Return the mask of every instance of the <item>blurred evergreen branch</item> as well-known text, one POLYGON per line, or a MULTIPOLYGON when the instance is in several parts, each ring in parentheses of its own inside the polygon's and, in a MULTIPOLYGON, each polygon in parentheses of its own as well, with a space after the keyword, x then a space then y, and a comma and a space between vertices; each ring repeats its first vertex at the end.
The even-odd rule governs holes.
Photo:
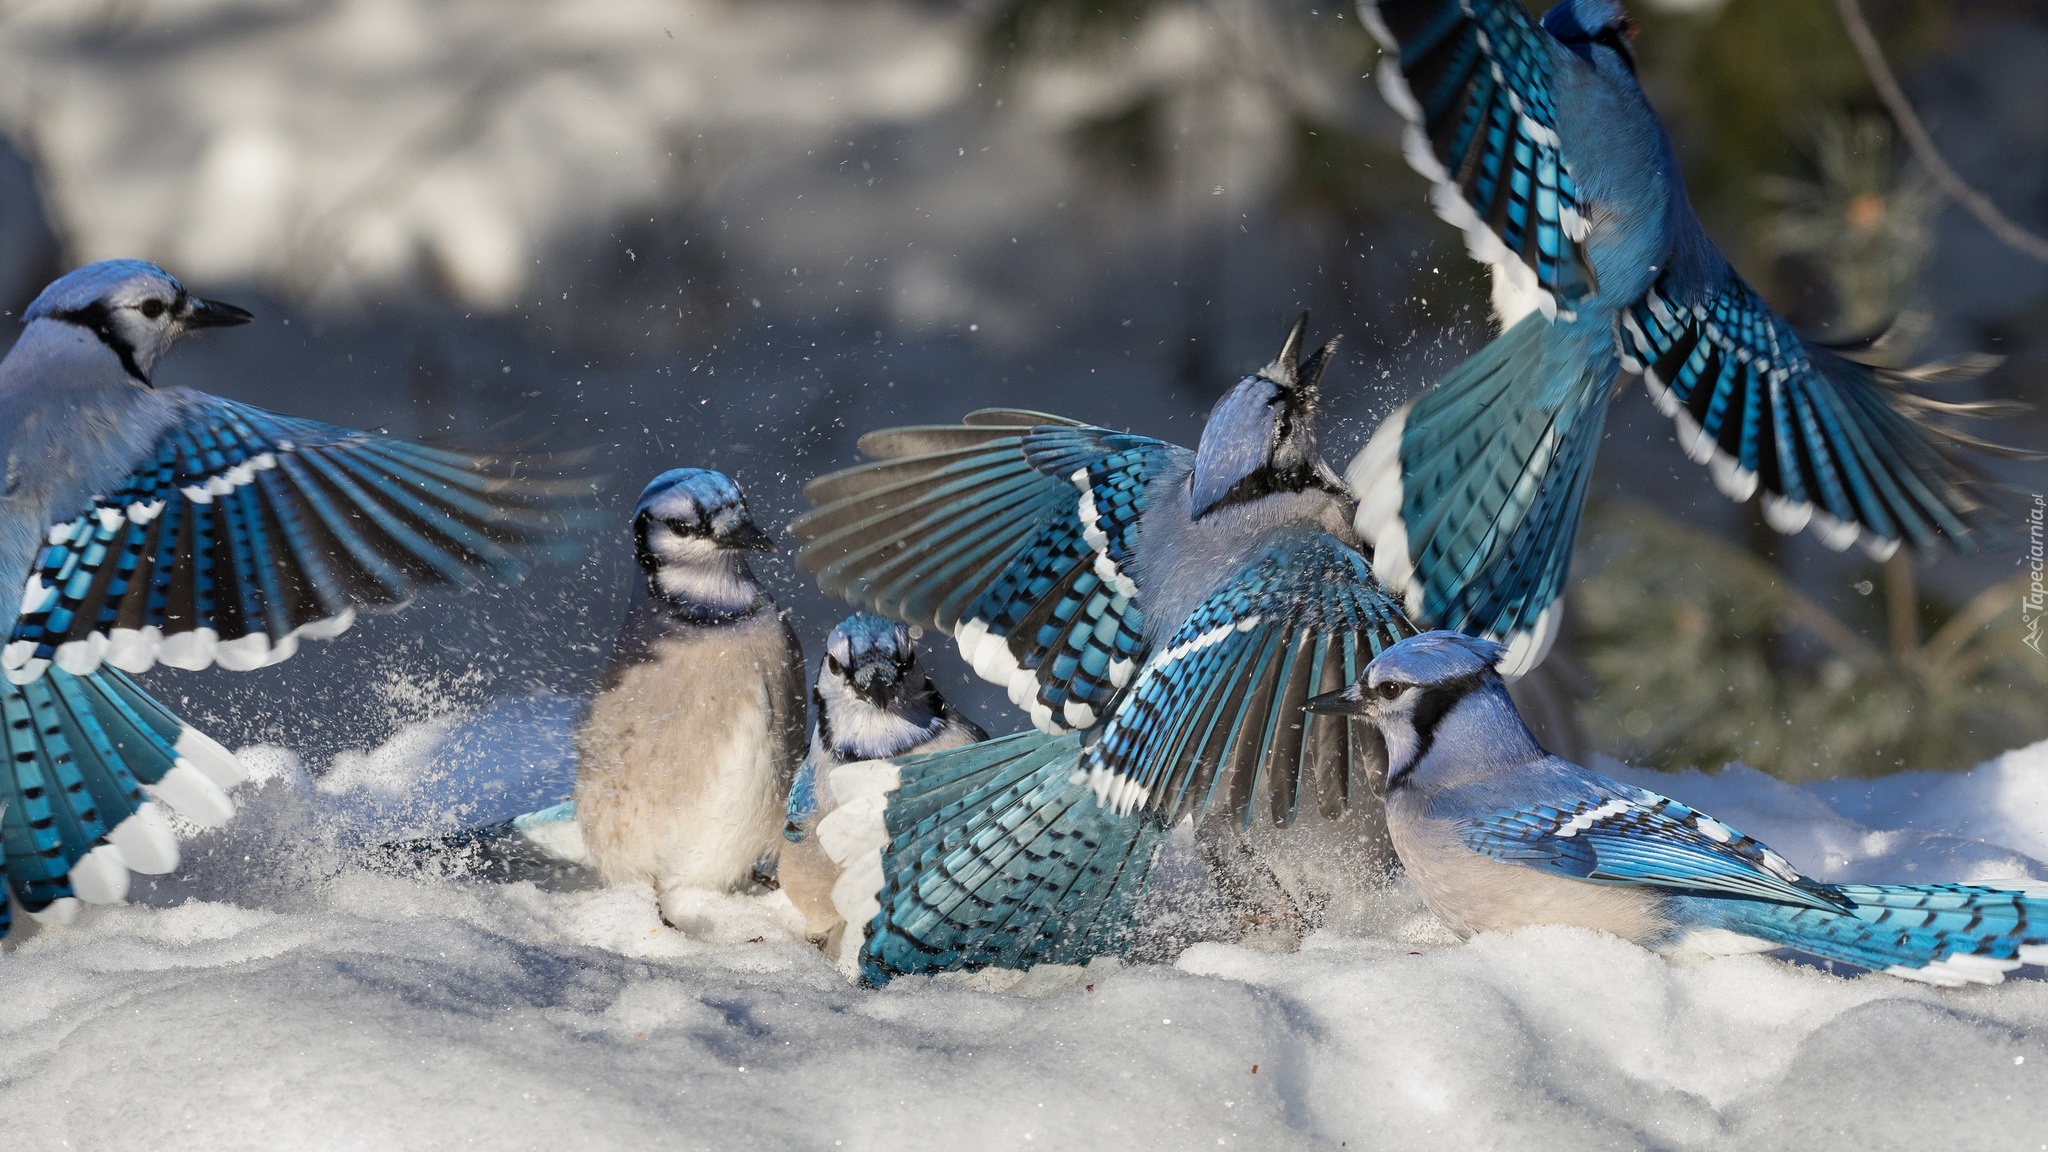
POLYGON ((1880 774, 1905 768, 1962 768, 2048 735, 2048 662, 2023 645, 2020 580, 2004 581, 1957 606, 1918 591, 1903 553, 1881 568, 1874 564, 1857 586, 1879 619, 1852 622, 1793 587, 1774 566, 1741 548, 1677 524, 1640 505, 1595 505, 1580 550, 1571 614, 1573 647, 1596 688, 1582 705, 1581 719, 1596 746, 1626 760, 1667 769, 1712 768, 1737 760, 1789 780, 1880 774), (1859 624, 1890 633, 1886 650, 1867 641, 1859 624))
POLYGON ((1772 256, 1806 261, 1826 281, 1839 330, 1854 335, 1874 335, 1890 325, 1933 247, 1929 223, 1941 200, 1926 172, 1916 166, 1900 172, 1895 162, 1890 131, 1882 119, 1873 115, 1852 117, 1831 113, 1812 118, 1810 134, 1814 179, 1767 175, 1760 191, 1773 210, 1760 219, 1761 242, 1772 256))

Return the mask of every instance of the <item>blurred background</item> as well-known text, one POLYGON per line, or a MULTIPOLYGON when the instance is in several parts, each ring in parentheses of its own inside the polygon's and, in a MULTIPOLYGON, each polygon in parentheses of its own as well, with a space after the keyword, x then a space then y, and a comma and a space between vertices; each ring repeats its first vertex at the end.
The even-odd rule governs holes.
MULTIPOLYGON (((578 451, 609 480, 582 561, 548 565, 510 591, 428 598, 261 674, 151 673, 148 683, 231 743, 280 743, 319 766, 428 717, 509 697, 587 692, 635 584, 625 517, 648 476, 687 463, 731 472, 771 527, 800 511, 803 480, 849 463, 860 430, 999 404, 1033 407, 1192 443, 1210 404, 1236 377, 1268 361, 1297 311, 1345 343, 1329 379, 1325 451, 1340 469, 1382 416, 1491 335, 1483 276, 1399 156, 1399 126, 1370 81, 1379 54, 1343 0, 0 0, 0 306, 12 315, 66 267, 117 255, 158 260, 195 290, 256 309, 258 324, 193 340, 163 367, 159 383, 193 385, 297 414, 462 444, 578 451)), ((1963 766, 2048 734, 2048 659, 2026 646, 2024 508, 2048 483, 2040 463, 1990 462, 2014 488, 2010 536, 1978 554, 1876 563, 1773 534, 1677 451, 1669 425, 1631 385, 1609 419, 1563 638, 1536 691, 1559 743, 1671 769, 1742 760, 1789 779, 1963 766)), ((1895 343, 1916 358, 1990 351, 2004 365, 1943 397, 2048 400, 2048 266, 2007 246, 1942 196, 1889 121, 1831 0, 1633 0, 1643 78, 1674 136, 1698 207, 1735 265, 1802 326, 1840 338, 1897 326, 1895 343)), ((2048 229, 2048 7, 2035 0, 1864 0, 1871 25, 1937 142, 1961 175, 2027 228, 2048 229)), ((782 555, 766 573, 812 650, 845 610, 819 596, 782 555)), ((1016 728, 1004 701, 968 677, 947 647, 929 663, 994 732, 1016 728)), ((2013 445, 2048 446, 2039 413, 1978 431, 2013 445)))

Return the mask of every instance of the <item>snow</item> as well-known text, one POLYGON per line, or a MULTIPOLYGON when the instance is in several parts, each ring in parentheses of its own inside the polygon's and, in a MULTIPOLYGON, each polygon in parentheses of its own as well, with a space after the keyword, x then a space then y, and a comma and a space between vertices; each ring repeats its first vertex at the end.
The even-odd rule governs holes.
MULTIPOLYGON (((1607 936, 1558 927, 1456 942, 1401 885, 1290 955, 1201 943, 1172 963, 900 980, 880 993, 851 987, 801 939, 801 921, 781 896, 704 896, 681 932, 660 923, 648 890, 566 892, 388 875, 352 863, 363 844, 535 807, 566 788, 572 700, 505 700, 470 718, 417 725, 313 778, 283 749, 248 749, 256 775, 235 825, 193 838, 186 868, 126 906, 91 911, 72 927, 29 932, 0 959, 0 1124, 10 1148, 690 1148, 1249 1148, 2034 1146, 2048 1089, 2048 982, 1949 992, 1876 975, 1850 978, 1755 955, 1676 964, 1607 936)), ((1611 770, 1707 810, 1825 878, 2046 877, 2048 742, 1964 772, 1792 787, 1738 766, 1712 776, 1611 770)))

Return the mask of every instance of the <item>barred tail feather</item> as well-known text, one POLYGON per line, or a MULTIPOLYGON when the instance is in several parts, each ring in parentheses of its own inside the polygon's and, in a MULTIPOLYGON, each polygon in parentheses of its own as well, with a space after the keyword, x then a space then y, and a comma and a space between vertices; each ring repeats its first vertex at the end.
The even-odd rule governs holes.
POLYGON ((475 879, 507 883, 530 882, 554 891, 576 890, 597 884, 577 819, 574 800, 504 821, 446 835, 378 845, 368 853, 370 863, 396 871, 445 873, 475 879))
MULTIPOLYGON (((174 716, 120 673, 108 669, 82 678, 56 668, 30 684, 0 686, 0 721, 5 723, 7 767, 0 784, 0 841, 9 888, 27 911, 41 919, 67 920, 78 903, 114 903, 126 898, 129 873, 163 874, 178 866, 179 849, 158 801, 204 827, 225 822, 234 810, 224 790, 245 777, 241 767, 227 751, 174 716)), ((0 908, 0 935, 9 922, 0 908)))
POLYGON ((852 765, 836 770, 831 781, 841 806, 819 824, 820 840, 844 871, 833 901, 848 923, 868 926, 858 959, 860 976, 878 986, 896 976, 997 966, 1022 968, 1041 963, 1077 963, 1123 951, 1167 829, 1143 814, 1121 818, 1101 804, 1079 769, 1081 738, 1028 732, 959 749, 885 764, 852 765))
POLYGON ((2022 965, 2048 965, 2048 886, 2019 883, 2007 888, 1964 884, 1917 885, 1838 885, 1834 890, 1854 904, 1844 912, 1752 901, 1714 901, 1719 926, 1807 954, 1933 984, 1952 986, 1974 983, 1996 984, 2022 965))

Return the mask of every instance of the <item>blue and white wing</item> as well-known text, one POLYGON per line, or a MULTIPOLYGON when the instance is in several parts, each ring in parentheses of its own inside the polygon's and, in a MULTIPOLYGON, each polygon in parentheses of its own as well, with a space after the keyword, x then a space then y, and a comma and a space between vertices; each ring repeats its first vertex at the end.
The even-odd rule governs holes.
POLYGON ((1616 373, 1603 339, 1593 360, 1574 351, 1584 337, 1529 315, 1463 362, 1448 377, 1388 417, 1347 469, 1346 480, 1358 498, 1354 527, 1372 547, 1375 570, 1418 623, 1497 639, 1510 649, 1499 666, 1504 676, 1521 676, 1542 661, 1559 630, 1572 551, 1616 373))
POLYGON ((1526 805, 1460 821, 1464 844, 1475 852, 1506 862, 1593 882, 1644 885, 1681 891, 1739 896, 1835 911, 1848 906, 1833 890, 1803 876, 1770 848, 1670 798, 1608 781, 1605 788, 1588 791, 1571 801, 1526 805))
POLYGON ((805 489, 815 508, 790 526, 803 545, 796 560, 826 591, 898 620, 948 631, 979 675, 1002 686, 1043 732, 1090 728, 1144 658, 1141 594, 1128 573, 1132 534, 1145 506, 1148 481, 1182 448, 1032 412, 993 410, 970 414, 962 425, 897 428, 870 433, 859 442, 864 453, 881 461, 818 478, 805 489))
POLYGON ((1462 230, 1472 256, 1494 266, 1516 292, 1553 318, 1598 289, 1584 246, 1588 229, 1576 185, 1562 151, 1552 97, 1554 70, 1579 65, 1530 15, 1520 0, 1368 0, 1360 10, 1387 53, 1378 71, 1382 94, 1409 123, 1403 149, 1411 165, 1434 184, 1432 200, 1439 215, 1462 230))
POLYGON ((506 463, 280 415, 221 398, 188 392, 183 416, 160 436, 152 458, 118 487, 53 527, 30 579, 0 665, 16 683, 35 679, 51 663, 80 676, 106 663, 139 672, 159 662, 188 670, 214 665, 243 670, 274 664, 294 654, 300 637, 327 638, 346 630, 358 609, 401 604, 425 586, 475 584, 487 576, 516 579, 526 569, 519 552, 549 532, 548 485, 512 479, 506 463))
POLYGON ((0 937, 9 927, 8 891, 36 918, 63 922, 81 903, 114 903, 126 898, 131 873, 164 874, 178 866, 180 849, 160 804, 203 827, 217 826, 234 814, 226 791, 245 778, 245 771, 225 749, 166 710, 121 673, 107 668, 82 677, 57 669, 26 684, 0 684, 0 705, 8 767, 0 776, 0 850, 4 850, 4 884, 0 884, 0 937))
POLYGON ((1719 258, 1710 253, 1703 275, 1676 261, 1643 298, 1622 312, 1619 336, 1622 364, 1628 371, 1641 374, 1659 408, 1677 423, 1679 444, 1691 458, 1708 466, 1719 488, 1741 502, 1761 490, 1765 519, 1788 535, 1810 527, 1824 544, 1839 551, 1856 542, 1882 560, 1905 540, 1922 549, 1945 537, 1960 550, 1974 549, 1985 504, 1975 495, 1982 479, 1952 451, 1957 443, 1989 447, 1923 419, 1927 411, 1967 412, 1967 406, 1937 404, 1905 390, 1915 374, 1870 367, 1806 342, 1719 258))
POLYGON ((1247 826, 1261 807, 1279 824, 1290 823, 1304 803, 1333 818, 1363 796, 1383 767, 1378 739, 1359 721, 1304 711, 1307 698, 1348 686, 1379 651, 1416 631, 1360 554, 1325 533, 1308 533, 1272 543, 1230 584, 1199 605, 1164 647, 1150 657, 1088 755, 1090 782, 1112 812, 1145 810, 1172 826, 1184 816, 1225 809, 1247 826))

